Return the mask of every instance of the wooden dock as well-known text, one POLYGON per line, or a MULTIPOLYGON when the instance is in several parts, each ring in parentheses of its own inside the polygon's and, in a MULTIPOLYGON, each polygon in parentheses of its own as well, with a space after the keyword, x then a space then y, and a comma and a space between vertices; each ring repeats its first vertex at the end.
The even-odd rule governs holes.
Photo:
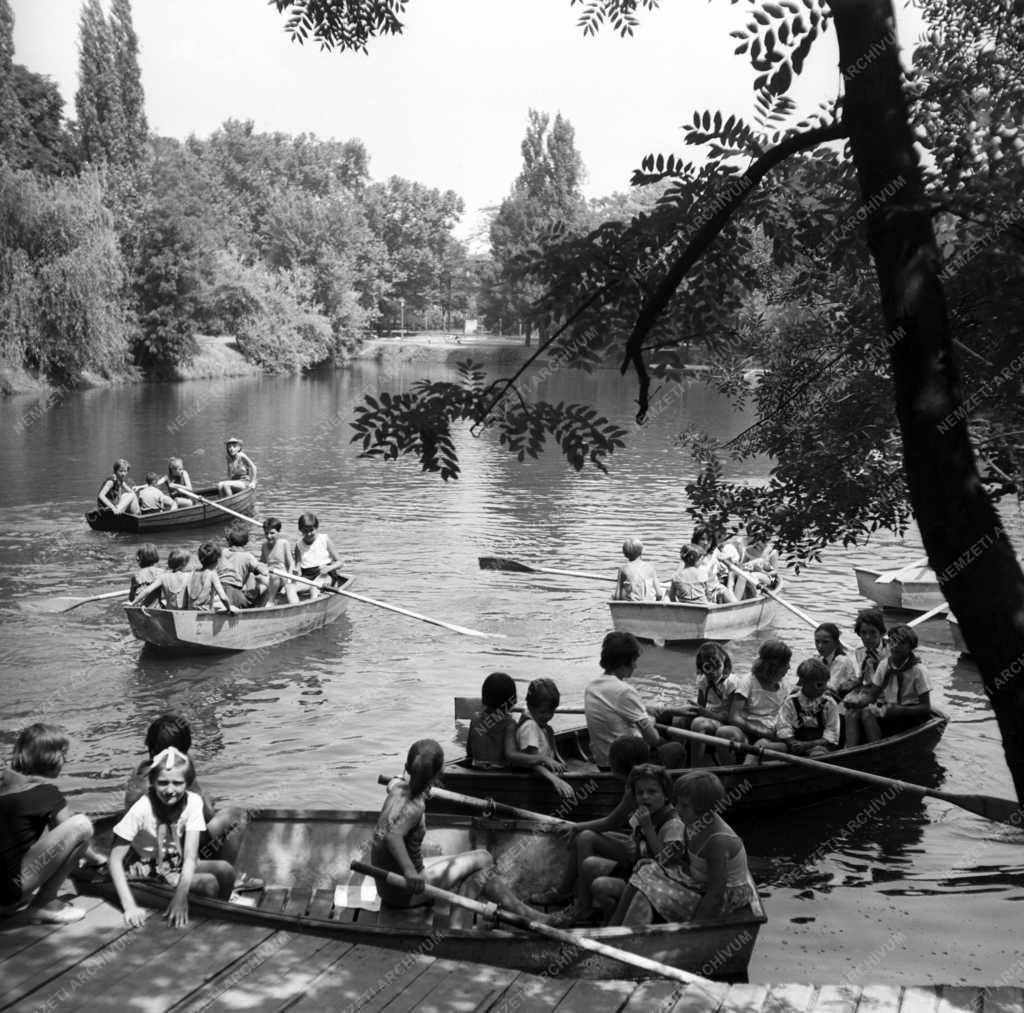
POLYGON ((28 925, 22 916, 0 922, 0 1009, 42 1013, 113 1009, 143 1013, 203 1013, 208 1010, 321 1011, 421 1013, 548 1013, 739 1013, 804 1011, 808 1013, 991 1013, 1024 1013, 1024 989, 1012 987, 918 987, 787 984, 762 984, 686 986, 666 981, 576 981, 436 959, 425 953, 409 953, 194 917, 186 929, 173 929, 154 911, 141 929, 126 928, 119 910, 98 898, 77 898, 76 903, 88 911, 85 920, 66 927, 28 925))

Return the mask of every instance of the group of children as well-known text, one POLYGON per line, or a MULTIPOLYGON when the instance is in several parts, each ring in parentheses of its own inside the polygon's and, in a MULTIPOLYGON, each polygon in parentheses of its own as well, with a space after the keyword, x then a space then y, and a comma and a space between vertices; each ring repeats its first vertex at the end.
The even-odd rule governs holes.
POLYGON ((296 585, 310 585, 310 596, 319 595, 320 588, 341 578, 342 562, 330 538, 320 531, 317 515, 306 512, 298 518, 299 538, 293 547, 281 534, 282 521, 271 516, 262 523, 264 538, 258 558, 248 551, 249 526, 239 520, 227 529, 224 547, 212 541, 202 542, 196 553, 198 568, 193 564, 191 553, 183 548, 172 549, 168 554, 166 570, 159 566, 159 554, 155 545, 146 542, 135 554, 140 568, 130 577, 129 597, 130 603, 146 606, 157 600, 162 608, 204 611, 225 610, 234 614, 240 609, 275 606, 282 592, 289 605, 299 601, 296 585), (299 577, 302 581, 290 580, 288 576, 299 577))
POLYGON ((747 543, 745 535, 741 531, 728 538, 706 525, 697 525, 690 542, 681 547, 679 564, 666 585, 659 582, 654 565, 642 559, 643 545, 637 538, 626 538, 621 551, 628 561, 618 569, 615 600, 632 601, 662 601, 695 604, 725 604, 756 596, 762 586, 773 587, 777 585, 778 553, 764 541, 747 543))
POLYGON ((187 720, 178 713, 165 713, 152 722, 144 739, 149 757, 134 770, 127 783, 123 816, 113 829, 113 841, 109 856, 103 856, 92 846, 93 828, 87 816, 73 813, 52 780, 60 774, 70 742, 58 727, 41 723, 30 725, 19 734, 9 767, 0 772, 0 914, 8 916, 25 910, 30 921, 64 924, 83 919, 84 909, 56 899, 65 878, 83 864, 97 869, 108 868, 128 926, 140 926, 146 917, 134 900, 130 880, 151 880, 175 887, 165 916, 174 927, 187 925, 189 893, 228 900, 236 889, 260 889, 261 881, 236 877, 235 867, 244 821, 239 809, 218 809, 201 793, 189 752, 192 736, 187 720))
MULTIPOLYGON (((193 489, 191 478, 179 456, 169 458, 166 474, 162 476, 153 471, 147 472, 145 485, 134 486, 129 479, 131 465, 126 459, 119 459, 113 463, 112 475, 104 480, 96 497, 99 509, 114 513, 135 515, 172 510, 195 505, 195 500, 180 491, 193 489)), ((256 486, 257 470, 255 463, 242 449, 242 441, 234 436, 225 442, 227 479, 218 482, 218 495, 222 497, 256 486)))

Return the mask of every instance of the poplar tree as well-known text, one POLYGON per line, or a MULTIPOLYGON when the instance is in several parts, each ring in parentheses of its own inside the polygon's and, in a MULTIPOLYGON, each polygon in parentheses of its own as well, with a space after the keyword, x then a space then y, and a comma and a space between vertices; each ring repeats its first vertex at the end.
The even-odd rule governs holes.
POLYGON ((148 127, 144 109, 144 93, 138 59, 139 43, 133 24, 130 0, 111 0, 110 26, 114 52, 114 63, 125 130, 123 137, 123 153, 129 162, 136 163, 141 159, 147 141, 148 127))
POLYGON ((84 162, 124 162, 126 153, 127 126, 118 77, 114 33, 102 10, 100 0, 87 0, 83 5, 80 21, 79 62, 79 86, 75 100, 80 138, 81 156, 84 162))

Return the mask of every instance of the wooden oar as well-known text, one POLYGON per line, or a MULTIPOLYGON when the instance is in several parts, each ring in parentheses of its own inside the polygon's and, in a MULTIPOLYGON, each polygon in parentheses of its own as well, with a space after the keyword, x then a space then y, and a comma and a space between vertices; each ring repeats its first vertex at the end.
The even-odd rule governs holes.
MULTIPOLYGON (((573 823, 554 816, 540 813, 488 799, 484 799, 432 786, 429 797, 446 801, 478 811, 486 815, 502 814, 525 820, 546 824, 558 829, 574 827, 573 823)), ((378 784, 386 786, 394 779, 384 775, 378 775, 378 784)))
POLYGON ((539 573, 612 582, 616 582, 618 577, 591 572, 568 570, 528 565, 512 559, 501 557, 478 557, 479 567, 484 570, 492 570, 521 573, 539 573))
POLYGON ((174 483, 170 483, 170 487, 174 490, 190 498, 219 510, 238 519, 262 529, 262 522, 252 517, 243 514, 225 506, 215 501, 204 497, 180 485, 174 483))
POLYGON ((926 612, 916 617, 905 625, 913 627, 923 623, 941 613, 949 612, 949 604, 944 602, 939 605, 926 612))
MULTIPOLYGON (((480 710, 483 702, 478 698, 454 697, 454 711, 456 720, 468 720, 475 712, 480 710)), ((585 714, 585 710, 581 707, 573 708, 565 708, 559 707, 556 712, 557 715, 564 715, 581 716, 585 714)), ((511 708, 514 712, 523 713, 526 709, 521 706, 511 708)))
POLYGON ((758 592, 764 594, 772 599, 812 627, 816 628, 821 624, 815 618, 797 606, 788 601, 765 586, 759 585, 752 579, 754 575, 749 572, 745 571, 729 560, 723 560, 728 569, 737 575, 745 578, 757 588, 758 592))
POLYGON ((61 596, 37 602, 35 607, 44 611, 65 613, 77 608, 84 604, 128 596, 130 588, 125 587, 118 590, 83 598, 79 598, 68 596, 61 596))
POLYGON ((738 743, 732 740, 659 724, 658 729, 666 736, 682 740, 693 740, 758 756, 767 761, 778 760, 782 762, 887 787, 896 787, 904 791, 939 799, 991 820, 1010 824, 1019 828, 1024 826, 1024 811, 1018 802, 985 795, 955 794, 868 772, 855 770, 836 764, 738 743))
POLYGON ((478 637, 498 637, 505 638, 505 634, 485 632, 450 623, 350 591, 330 585, 321 586, 316 581, 270 567, 269 572, 283 579, 303 584, 325 592, 343 596, 399 614, 450 630, 463 635, 478 637))
POLYGON ((923 568, 929 565, 929 560, 926 558, 913 561, 896 570, 881 573, 874 583, 886 584, 901 579, 904 574, 910 570, 923 568))
MULTIPOLYGON (((610 945, 587 936, 560 929, 519 915, 493 904, 470 899, 461 895, 426 883, 423 892, 428 896, 477 913, 556 940, 568 946, 595 952, 630 966, 668 978, 690 984, 707 984, 708 980, 692 973, 610 945)), ((352 861, 351 868, 355 871, 384 882, 397 889, 409 889, 405 877, 360 861, 352 861)))

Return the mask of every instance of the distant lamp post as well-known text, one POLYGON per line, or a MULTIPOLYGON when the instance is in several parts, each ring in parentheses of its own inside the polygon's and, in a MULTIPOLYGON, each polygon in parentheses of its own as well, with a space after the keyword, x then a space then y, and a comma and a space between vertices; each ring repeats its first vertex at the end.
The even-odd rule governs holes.
POLYGON ((400 297, 399 301, 400 305, 400 337, 404 337, 404 321, 405 301, 405 297, 400 297))

